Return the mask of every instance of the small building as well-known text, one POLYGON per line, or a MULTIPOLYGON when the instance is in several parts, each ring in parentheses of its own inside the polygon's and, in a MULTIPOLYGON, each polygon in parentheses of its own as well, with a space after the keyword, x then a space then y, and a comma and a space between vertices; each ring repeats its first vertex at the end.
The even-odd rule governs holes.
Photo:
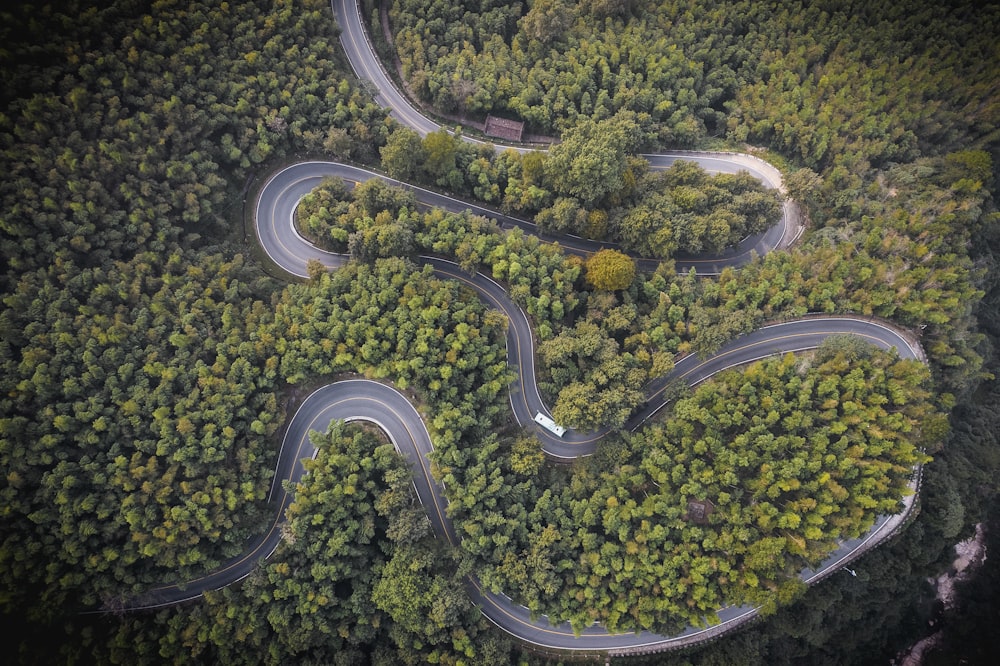
POLYGON ((523 122, 487 115, 484 132, 488 136, 492 136, 514 142, 520 142, 522 138, 524 126, 523 122))
POLYGON ((714 509, 714 504, 709 500, 692 500, 688 501, 685 519, 696 524, 702 525, 707 524, 710 515, 714 509))

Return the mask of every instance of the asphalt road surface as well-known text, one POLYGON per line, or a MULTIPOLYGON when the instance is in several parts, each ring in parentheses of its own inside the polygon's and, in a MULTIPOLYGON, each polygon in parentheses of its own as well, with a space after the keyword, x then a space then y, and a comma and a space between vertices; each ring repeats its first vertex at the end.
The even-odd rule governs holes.
MULTIPOLYGON (((314 455, 308 432, 325 431, 332 420, 367 421, 382 429, 414 470, 414 486, 438 536, 458 546, 455 530, 446 516, 443 490, 431 475, 427 456, 432 449, 431 439, 418 413, 403 395, 389 386, 366 380, 347 380, 323 387, 308 397, 293 417, 283 441, 269 500, 275 507, 275 517, 267 532, 249 543, 247 551, 218 570, 196 580, 159 587, 127 605, 131 608, 152 608, 192 599, 246 577, 260 559, 270 556, 281 542, 280 526, 291 499, 281 482, 298 480, 303 472, 302 459, 314 455)), ((649 387, 647 404, 625 426, 631 430, 638 427, 663 407, 665 388, 677 380, 693 386, 724 370, 775 355, 814 349, 829 335, 855 334, 884 349, 895 348, 902 358, 922 358, 922 352, 899 331, 887 325, 861 318, 824 316, 771 325, 733 341, 706 360, 691 355, 677 360, 674 371, 649 387)), ((470 592, 486 617, 516 638, 550 649, 600 651, 617 654, 693 644, 727 631, 757 613, 752 607, 724 608, 718 612, 721 624, 705 629, 690 627, 674 637, 645 633, 611 634, 597 624, 576 635, 567 624, 552 626, 544 616, 533 621, 528 610, 501 594, 484 591, 476 580, 469 580, 470 592)), ((255 227, 261 244, 273 262, 291 274, 307 277, 306 264, 315 259, 331 269, 341 266, 347 258, 318 249, 302 237, 294 226, 296 204, 327 175, 357 183, 379 175, 348 165, 311 160, 280 170, 265 183, 255 207, 255 227)), ((533 338, 526 314, 511 301, 502 286, 482 274, 471 275, 453 263, 439 258, 422 257, 439 275, 464 282, 490 306, 502 311, 508 317, 507 358, 518 375, 510 391, 512 408, 519 423, 536 431, 548 456, 565 460, 591 454, 605 432, 583 433, 570 431, 560 438, 532 423, 536 412, 549 413, 540 396, 535 379, 533 338)), ((379 102, 392 109, 393 116, 424 135, 439 127, 412 107, 391 83, 365 38, 354 0, 333 0, 333 9, 342 28, 342 42, 358 77, 373 82, 379 102)), ((728 266, 741 266, 753 256, 788 246, 795 227, 788 205, 782 222, 758 237, 749 238, 722 257, 691 257, 677 263, 684 271, 693 266, 700 274, 713 274, 728 266)), ((664 168, 680 159, 696 161, 710 173, 748 171, 770 187, 781 190, 780 172, 751 156, 686 152, 645 156, 654 168, 664 168)), ((881 517, 863 538, 846 541, 817 569, 799 574, 806 583, 825 576, 888 536, 902 522, 913 506, 914 497, 905 498, 902 514, 881 517)), ((420 203, 456 211, 467 210, 496 219, 506 228, 518 226, 535 233, 532 223, 417 187, 385 179, 415 192, 420 203)), ((560 244, 575 252, 591 252, 603 246, 579 239, 559 238, 560 244)))
MULTIPOLYGON (((829 335, 855 334, 884 349, 895 348, 902 358, 921 358, 919 348, 911 345, 901 332, 881 323, 859 318, 821 316, 767 326, 727 344, 706 360, 692 354, 678 360, 673 371, 650 386, 647 405, 629 420, 626 428, 635 429, 663 407, 665 387, 678 380, 694 386, 719 372, 771 356, 817 348, 829 335)), ((510 392, 512 408, 520 424, 534 430, 549 457, 567 460, 592 453, 604 432, 586 433, 571 431, 561 438, 533 424, 534 413, 549 413, 539 394, 535 377, 533 339, 527 316, 508 297, 505 288, 483 274, 471 275, 449 260, 421 256, 442 277, 458 280, 474 290, 489 306, 504 312, 509 322, 507 342, 508 361, 518 374, 510 392)), ((753 617, 756 609, 745 607, 723 609, 718 613, 722 624, 705 629, 690 627, 676 636, 661 636, 647 632, 612 635, 596 624, 577 636, 568 625, 550 626, 545 616, 532 621, 529 611, 501 594, 486 593, 475 580, 470 581, 470 592, 488 619, 518 638, 546 648, 573 650, 602 650, 621 653, 694 643, 753 617)), ((328 174, 356 181, 370 174, 354 167, 313 161, 287 168, 270 179, 259 196, 257 229, 268 255, 289 272, 305 276, 305 260, 316 259, 332 268, 343 264, 345 257, 318 250, 294 231, 293 209, 301 196, 328 174)), ((371 401, 384 390, 393 415, 407 414, 405 435, 389 433, 414 470, 417 490, 439 535, 456 545, 456 536, 442 509, 446 502, 422 458, 429 449, 429 438, 417 413, 397 402, 402 397, 390 388, 377 384, 366 390, 371 401), (413 435, 415 444, 405 443, 413 435)), ((864 538, 846 542, 815 571, 802 572, 803 580, 813 580, 843 565, 860 548, 886 536, 902 520, 902 516, 882 517, 864 538)), ((295 416, 293 424, 317 421, 316 429, 324 430, 330 418, 316 419, 311 414, 322 407, 311 399, 295 416)), ((435 194, 433 204, 448 207, 466 205, 435 194)), ((304 455, 301 446, 290 445, 286 438, 281 454, 304 455)), ((378 423, 378 414, 370 412, 354 416, 378 423)), ((422 199, 424 190, 412 188, 422 199)), ((282 461, 280 471, 292 464, 282 461)), ((296 429, 296 437, 306 437, 296 429)))

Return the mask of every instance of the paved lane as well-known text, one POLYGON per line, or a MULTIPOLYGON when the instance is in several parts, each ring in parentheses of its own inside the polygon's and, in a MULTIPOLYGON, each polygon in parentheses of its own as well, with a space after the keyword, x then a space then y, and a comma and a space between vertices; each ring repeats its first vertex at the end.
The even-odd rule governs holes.
MULTIPOLYGON (((301 460, 314 454, 307 434, 312 430, 324 431, 332 419, 363 420, 383 429, 414 471, 414 485, 438 536, 457 546, 455 529, 447 518, 442 487, 432 478, 427 457, 432 449, 431 439, 418 413, 402 394, 387 386, 366 380, 350 380, 323 387, 311 395, 294 415, 282 444, 270 498, 278 510, 268 531, 249 545, 247 552, 204 577, 178 585, 162 586, 130 604, 131 608, 151 608, 191 599, 246 577, 259 559, 268 557, 280 542, 280 524, 290 500, 281 482, 298 480, 303 472, 301 460)), ((815 349, 828 335, 852 333, 886 349, 896 348, 902 358, 923 358, 919 348, 911 345, 901 332, 881 323, 849 317, 816 317, 768 326, 733 341, 706 360, 691 356, 680 359, 671 374, 651 386, 647 406, 629 421, 628 428, 636 428, 662 408, 664 388, 675 380, 694 385, 723 370, 773 355, 815 349)), ((477 581, 470 580, 470 591, 487 618, 519 639, 548 648, 568 650, 601 650, 612 654, 693 644, 727 631, 757 614, 753 607, 727 608, 719 612, 721 624, 705 629, 689 627, 675 637, 647 633, 611 634, 596 624, 577 637, 567 625, 551 626, 544 617, 532 621, 527 610, 504 596, 483 591, 477 581)), ((308 260, 316 260, 333 269, 341 266, 347 258, 315 248, 294 229, 294 212, 298 202, 326 176, 338 176, 354 183, 379 175, 346 165, 316 161, 297 164, 280 171, 267 181, 257 201, 255 227, 267 255, 287 272, 305 277, 308 260)), ((535 412, 547 412, 535 382, 533 340, 526 315, 508 298, 503 287, 482 274, 472 276, 447 260, 422 256, 440 276, 462 281, 490 306, 508 315, 508 360, 519 373, 511 392, 511 406, 520 424, 530 426, 535 412)), ((438 127, 414 109, 389 81, 365 39, 354 0, 333 0, 333 8, 343 29, 342 41, 358 77, 375 83, 379 102, 391 108, 394 117, 425 135, 438 127)), ((758 237, 747 239, 724 257, 692 258, 677 263, 707 274, 746 263, 750 255, 788 246, 794 228, 788 206, 782 223, 758 237)), ((732 154, 678 153, 645 156, 654 168, 665 168, 678 159, 692 159, 711 172, 748 171, 771 188, 781 189, 781 176, 773 167, 750 156, 732 154)), ((844 542, 817 570, 802 571, 801 578, 809 583, 830 573, 888 537, 907 517, 915 504, 912 496, 905 499, 902 514, 882 517, 864 537, 844 542)), ((569 433, 562 439, 536 428, 547 455, 568 459, 592 453, 603 433, 569 433)), ((455 210, 469 210, 498 219, 504 227, 519 226, 530 231, 532 224, 442 195, 387 179, 415 192, 423 203, 455 210)), ((571 238, 562 241, 580 253, 596 249, 571 238)))
MULTIPOLYGON (((370 44, 359 11, 357 0, 332 0, 331 4, 336 21, 341 28, 341 43, 356 75, 369 86, 382 106, 389 109, 393 118, 423 136, 442 127, 425 115, 398 89, 370 44)), ((743 240, 738 246, 720 255, 679 256, 675 258, 677 270, 685 273, 692 268, 704 275, 717 275, 726 267, 737 267, 748 263, 755 254, 759 256, 772 250, 788 247, 801 231, 793 203, 785 202, 781 221, 770 229, 743 240)), ((784 192, 781 174, 775 167, 751 155, 736 153, 696 151, 675 151, 671 153, 642 155, 654 170, 664 169, 680 160, 695 162, 709 173, 735 173, 746 171, 772 189, 784 192)), ((577 251, 592 252, 603 247, 617 247, 613 244, 563 236, 560 241, 563 245, 577 251)), ((530 223, 512 218, 510 224, 498 218, 502 226, 516 225, 538 235, 530 223)), ((536 149, 531 147, 496 145, 497 150, 513 149, 523 153, 536 149)), ((652 270, 657 262, 651 260, 644 262, 643 269, 652 270)), ((464 136, 464 140, 476 143, 485 142, 464 136)))
MULTIPOLYGON (((674 371, 651 386, 648 404, 628 422, 627 427, 634 430, 663 407, 663 392, 670 383, 681 380, 693 386, 722 371, 766 357, 816 348, 829 335, 851 334, 860 336, 884 349, 896 348, 902 358, 920 358, 920 349, 912 346, 901 333, 881 323, 849 317, 816 317, 764 327, 726 345, 707 360, 693 355, 678 360, 674 371)), ((488 619, 518 638, 546 648, 570 650, 602 650, 614 653, 678 646, 699 642, 744 622, 756 614, 754 607, 723 608, 719 613, 721 624, 705 629, 690 627, 673 637, 648 633, 610 634, 599 624, 588 628, 578 637, 566 623, 551 627, 544 616, 532 621, 529 611, 503 595, 482 590, 477 580, 470 580, 470 592, 488 619)), ((483 274, 470 275, 450 260, 422 256, 419 261, 432 265, 437 275, 460 281, 478 294, 489 306, 504 312, 508 319, 508 361, 518 374, 510 392, 512 409, 521 424, 535 429, 548 456, 567 460, 592 453, 605 432, 585 433, 570 431, 561 439, 533 425, 532 418, 536 412, 548 413, 540 396, 535 378, 533 337, 526 314, 509 299, 503 286, 483 274)), ((289 272, 304 276, 307 259, 318 259, 331 268, 343 264, 344 256, 319 251, 294 231, 294 208, 301 196, 328 174, 356 182, 376 175, 354 167, 323 162, 309 162, 287 168, 270 179, 261 192, 257 209, 256 227, 268 255, 289 272)), ((407 445, 408 437, 393 435, 393 441, 414 467, 416 489, 439 535, 457 545, 455 533, 444 512, 445 501, 440 487, 431 476, 425 457, 430 448, 426 430, 416 413, 398 405, 391 408, 394 414, 410 413, 404 428, 416 442, 407 445)), ((814 580, 841 566, 860 550, 886 537, 907 515, 914 501, 909 497, 903 515, 882 518, 864 538, 844 543, 817 571, 802 572, 803 580, 814 580)), ((426 190, 410 187, 423 202, 457 210, 467 204, 435 193, 430 200, 426 190)), ((376 411, 359 413, 360 418, 379 423, 377 401, 365 406, 376 411)), ((284 451, 301 452, 301 447, 289 446, 286 440, 284 451)))

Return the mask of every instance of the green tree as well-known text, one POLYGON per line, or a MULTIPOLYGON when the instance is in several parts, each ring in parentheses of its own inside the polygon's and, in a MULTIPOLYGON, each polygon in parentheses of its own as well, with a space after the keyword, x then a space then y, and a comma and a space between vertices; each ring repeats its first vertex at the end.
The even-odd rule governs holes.
POLYGON ((396 127, 388 137, 385 144, 380 150, 382 166, 391 177, 404 181, 412 181, 416 179, 427 159, 427 154, 420 135, 406 127, 396 127))
POLYGON ((456 159, 463 143, 459 137, 443 129, 427 134, 422 143, 424 160, 423 167, 430 181, 438 185, 457 191, 462 190, 464 177, 457 167, 456 159))
POLYGON ((530 9, 519 22, 520 29, 526 36, 543 44, 559 39, 564 36, 566 31, 571 25, 574 19, 574 8, 566 4, 564 0, 532 0, 529 4, 530 9))
POLYGON ((615 250, 606 249, 596 252, 586 260, 586 277, 587 283, 596 289, 606 291, 615 291, 627 289, 631 286, 635 278, 635 262, 627 255, 615 250))
POLYGON ((545 163, 546 178, 555 192, 567 196, 575 197, 585 207, 591 207, 621 196, 633 186, 636 178, 635 165, 627 159, 641 142, 641 130, 634 113, 621 113, 602 121, 584 120, 563 134, 561 142, 552 148, 545 163))

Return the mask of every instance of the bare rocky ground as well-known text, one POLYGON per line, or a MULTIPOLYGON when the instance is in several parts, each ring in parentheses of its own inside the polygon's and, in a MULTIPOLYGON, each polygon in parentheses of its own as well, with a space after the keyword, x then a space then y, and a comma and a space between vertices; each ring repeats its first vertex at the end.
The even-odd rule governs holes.
MULTIPOLYGON (((956 584, 968 579, 986 559, 987 555, 985 544, 985 531, 982 524, 977 524, 974 537, 954 545, 956 557, 948 571, 929 581, 936 589, 936 597, 945 612, 953 608, 955 603, 955 590, 956 584)), ((936 621, 931 619, 929 626, 934 632, 899 654, 890 662, 895 666, 922 666, 927 655, 940 645, 942 637, 942 630, 935 627, 936 621)))

